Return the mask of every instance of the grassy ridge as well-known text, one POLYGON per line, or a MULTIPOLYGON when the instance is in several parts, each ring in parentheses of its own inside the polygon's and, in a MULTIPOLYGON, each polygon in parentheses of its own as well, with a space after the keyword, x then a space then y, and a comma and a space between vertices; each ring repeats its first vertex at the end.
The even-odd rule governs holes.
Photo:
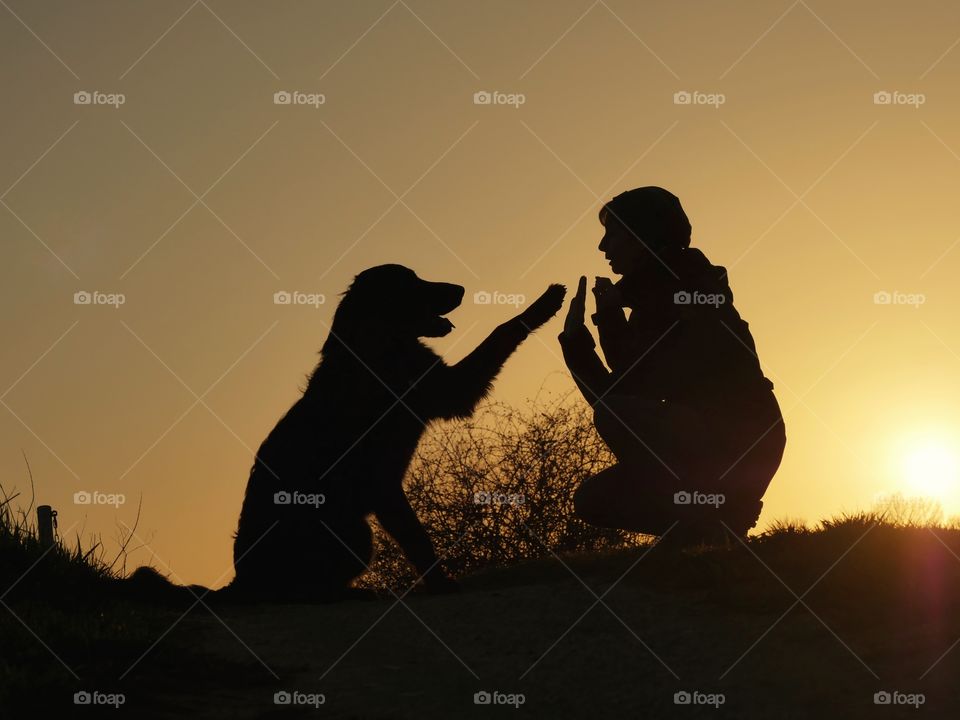
MULTIPOLYGON (((464 595, 441 598, 407 597, 412 609, 487 677, 516 663, 516 675, 591 604, 583 584, 599 594, 613 587, 606 601, 685 679, 698 676, 700 685, 712 683, 760 714, 744 710, 744 718, 778 711, 787 690, 825 702, 847 704, 849 717, 871 717, 870 693, 882 688, 921 688, 930 699, 927 709, 955 707, 957 661, 950 653, 933 665, 960 634, 960 529, 922 523, 914 516, 866 513, 832 519, 813 527, 782 522, 744 544, 732 538, 727 545, 683 550, 645 546, 566 553, 483 570, 463 578, 464 595), (721 671, 760 636, 764 639, 723 683, 716 680, 721 671), (760 633, 791 606, 796 607, 767 638, 760 633), (820 666, 820 689, 798 680, 820 666), (829 667, 838 667, 837 684, 829 684, 829 667), (699 646, 697 637, 711 638, 712 647, 699 646)), ((3 601, 23 622, 6 609, 0 620, 0 708, 6 710, 47 705, 68 706, 76 689, 124 692, 138 717, 174 717, 203 712, 210 717, 264 717, 275 688, 314 687, 317 677, 394 603, 388 593, 381 602, 289 608, 279 613, 257 608, 218 611, 252 652, 246 652, 212 615, 199 608, 180 623, 180 612, 129 600, 118 591, 119 577, 95 562, 92 554, 56 548, 43 557, 31 527, 11 524, 7 516, 0 546, 4 571, 33 567, 3 601), (299 646, 309 627, 321 639, 299 646), (210 692, 223 696, 216 707, 204 704, 210 692), (146 652, 133 673, 119 679, 146 652)), ((444 717, 461 710, 466 717, 478 708, 461 706, 476 683, 402 610, 395 610, 376 636, 360 644, 325 680, 324 687, 340 707, 324 708, 334 717, 444 717), (409 687, 436 674, 452 673, 449 685, 431 684, 429 710, 390 711, 389 693, 410 694, 409 687), (351 689, 370 681, 371 668, 397 668, 392 679, 374 696, 351 689), (402 651, 397 658, 382 657, 394 645, 402 651), (401 650, 424 645, 416 654, 401 650)), ((610 694, 614 675, 650 677, 649 683, 632 681, 612 705, 627 710, 659 707, 660 716, 672 716, 669 688, 677 685, 608 617, 610 627, 600 631, 585 621, 522 682, 510 680, 531 698, 525 714, 545 717, 565 706, 586 707, 587 700, 555 686, 557 674, 569 673, 592 686, 578 692, 610 694)))
POLYGON ((802 707, 843 708, 847 717, 877 717, 871 693, 884 688, 921 688, 929 694, 928 716, 960 707, 960 667, 960 585, 960 526, 944 522, 936 504, 893 497, 874 511, 834 518, 813 526, 781 521, 745 543, 732 537, 723 545, 683 549, 651 545, 650 538, 586 526, 571 515, 570 496, 582 480, 613 461, 583 407, 559 401, 522 410, 490 405, 474 421, 442 424, 425 437, 407 480, 408 496, 466 591, 455 597, 405 597, 408 612, 394 603, 409 587, 414 573, 398 550, 380 535, 380 554, 360 584, 380 593, 380 601, 337 605, 233 608, 170 606, 157 593, 125 579, 125 544, 111 557, 97 540, 41 548, 32 518, 33 504, 15 510, 16 495, 0 497, 0 718, 23 716, 42 707, 66 707, 74 717, 73 694, 80 689, 125 693, 133 717, 292 717, 271 704, 276 689, 323 690, 330 698, 325 717, 489 717, 490 708, 472 706, 472 693, 487 685, 529 693, 525 714, 540 717, 591 715, 601 703, 610 716, 673 717, 672 691, 691 686, 728 692, 737 717, 811 717, 802 707), (523 502, 476 503, 476 493, 495 493, 523 502), (614 618, 601 607, 585 616, 596 596, 606 592, 614 618), (444 649, 447 642, 465 659, 460 664, 444 649))

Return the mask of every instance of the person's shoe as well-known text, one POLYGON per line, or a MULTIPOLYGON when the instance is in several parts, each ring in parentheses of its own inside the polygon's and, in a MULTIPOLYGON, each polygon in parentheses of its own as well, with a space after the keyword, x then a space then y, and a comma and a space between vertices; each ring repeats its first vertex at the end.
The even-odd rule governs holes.
POLYGON ((735 538, 746 539, 748 531, 756 525, 763 506, 762 500, 741 500, 724 504, 716 515, 704 515, 693 519, 681 520, 669 530, 660 536, 658 543, 666 548, 682 548, 706 545, 721 545, 731 542, 736 542, 735 538))
POLYGON ((746 538, 748 531, 756 526, 763 507, 763 500, 742 500, 728 507, 724 507, 724 511, 721 517, 722 521, 732 533, 741 538, 746 538))

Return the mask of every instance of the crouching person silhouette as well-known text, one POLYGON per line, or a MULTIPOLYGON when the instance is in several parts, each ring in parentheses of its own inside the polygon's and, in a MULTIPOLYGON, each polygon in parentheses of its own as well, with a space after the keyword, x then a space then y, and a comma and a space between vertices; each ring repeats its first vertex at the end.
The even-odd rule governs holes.
POLYGON ((743 537, 755 524, 762 508, 761 499, 780 464, 785 445, 785 428, 771 382, 763 375, 748 326, 735 310, 725 268, 711 264, 700 250, 689 247, 691 227, 677 197, 660 187, 642 187, 618 195, 599 211, 605 231, 599 246, 620 281, 597 277, 593 291, 597 311, 592 317, 609 370, 597 354, 595 340, 585 324, 586 277, 581 278, 559 338, 565 361, 580 391, 593 408, 596 428, 619 462, 583 482, 574 495, 575 513, 587 523, 661 536, 683 544, 718 541, 732 533, 743 537))

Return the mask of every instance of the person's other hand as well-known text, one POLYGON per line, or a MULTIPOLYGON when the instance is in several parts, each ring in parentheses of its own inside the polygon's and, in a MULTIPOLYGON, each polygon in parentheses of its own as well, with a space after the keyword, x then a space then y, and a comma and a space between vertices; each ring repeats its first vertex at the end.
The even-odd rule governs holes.
POLYGON ((597 312, 602 314, 607 311, 615 309, 622 309, 623 305, 622 298, 619 290, 608 277, 596 276, 593 291, 596 304, 597 312))
POLYGON ((573 337, 577 332, 579 328, 584 327, 585 308, 586 296, 586 276, 580 276, 577 290, 570 302, 564 325, 563 334, 568 337, 573 337))

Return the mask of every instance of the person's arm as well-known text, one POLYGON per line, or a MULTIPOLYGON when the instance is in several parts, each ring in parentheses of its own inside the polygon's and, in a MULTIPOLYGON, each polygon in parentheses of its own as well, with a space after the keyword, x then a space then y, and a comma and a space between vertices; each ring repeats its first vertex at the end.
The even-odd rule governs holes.
POLYGON ((596 353, 596 343, 584 323, 586 287, 586 278, 581 276, 576 294, 571 300, 563 332, 558 337, 565 362, 580 392, 592 407, 604 396, 612 381, 612 376, 596 353))
POLYGON ((591 319, 596 327, 600 345, 607 362, 612 369, 624 370, 635 359, 633 349, 634 342, 623 308, 613 308, 594 313, 591 319))
POLYGON ((598 331, 599 343, 609 367, 615 371, 624 371, 635 359, 635 342, 625 314, 619 289, 607 278, 597 276, 593 290, 597 309, 591 318, 598 331))

